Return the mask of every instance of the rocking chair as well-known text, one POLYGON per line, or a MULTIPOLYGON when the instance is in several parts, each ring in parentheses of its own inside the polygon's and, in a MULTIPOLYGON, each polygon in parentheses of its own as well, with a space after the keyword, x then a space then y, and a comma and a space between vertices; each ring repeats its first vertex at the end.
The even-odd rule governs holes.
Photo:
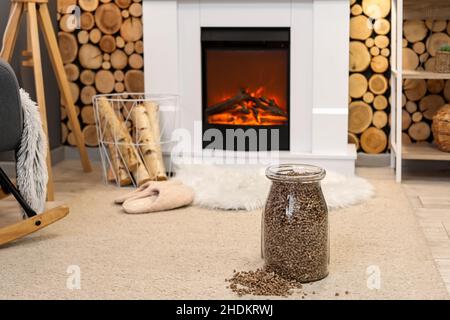
MULTIPOLYGON (((23 113, 20 99, 18 82, 12 69, 7 63, 0 59, 0 152, 9 151, 17 151, 20 145, 23 129, 23 113)), ((4 244, 25 236, 45 227, 61 219, 67 215, 69 211, 67 207, 62 205, 38 214, 29 206, 16 187, 11 181, 3 170, 0 167, 0 199, 10 194, 13 195, 23 209, 27 218, 20 222, 4 227, 0 228, 0 245, 4 244)))

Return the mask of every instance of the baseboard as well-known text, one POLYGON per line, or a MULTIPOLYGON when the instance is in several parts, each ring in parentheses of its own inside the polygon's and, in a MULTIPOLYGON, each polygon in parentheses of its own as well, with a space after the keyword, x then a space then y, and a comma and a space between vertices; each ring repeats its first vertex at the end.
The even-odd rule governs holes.
POLYGON ((368 154, 360 152, 357 154, 356 165, 358 167, 385 167, 390 166, 390 154, 388 153, 376 154, 368 154))

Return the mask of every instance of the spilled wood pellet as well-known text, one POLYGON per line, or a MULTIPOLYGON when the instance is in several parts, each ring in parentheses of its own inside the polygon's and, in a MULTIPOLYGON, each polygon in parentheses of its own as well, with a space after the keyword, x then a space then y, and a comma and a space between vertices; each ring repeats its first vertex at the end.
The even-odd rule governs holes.
POLYGON ((296 290, 302 289, 302 285, 294 280, 287 280, 273 272, 260 269, 255 270, 257 271, 244 271, 234 272, 234 274, 231 278, 226 280, 226 281, 230 282, 229 288, 239 296, 247 295, 268 296, 281 296, 285 297, 292 294, 296 290))

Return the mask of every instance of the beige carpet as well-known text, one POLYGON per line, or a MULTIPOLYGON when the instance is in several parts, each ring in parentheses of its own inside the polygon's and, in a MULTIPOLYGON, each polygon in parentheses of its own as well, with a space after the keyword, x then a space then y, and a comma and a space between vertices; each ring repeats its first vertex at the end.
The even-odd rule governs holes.
MULTIPOLYGON (((67 218, 31 236, 0 248, 0 298, 63 299, 202 299, 228 299, 237 297, 226 286, 224 279, 230 277, 234 270, 247 270, 261 267, 263 262, 260 257, 260 212, 228 212, 212 211, 192 207, 168 212, 144 215, 125 215, 111 200, 121 191, 113 187, 102 185, 98 172, 87 175, 80 174, 78 162, 66 162, 55 169, 59 199, 68 200, 72 212, 67 218), (66 289, 67 268, 71 265, 78 265, 81 270, 81 290, 66 289)), ((329 277, 311 285, 306 285, 307 299, 392 299, 396 298, 415 299, 448 299, 446 290, 432 261, 424 239, 402 189, 390 179, 370 180, 376 186, 377 196, 365 204, 331 213, 331 264, 329 277), (370 266, 378 266, 381 272, 381 289, 368 290, 366 269, 370 266)), ((0 201, 0 224, 8 223, 12 218, 10 204, 0 201)), ((297 293, 290 298, 300 298, 297 293)))

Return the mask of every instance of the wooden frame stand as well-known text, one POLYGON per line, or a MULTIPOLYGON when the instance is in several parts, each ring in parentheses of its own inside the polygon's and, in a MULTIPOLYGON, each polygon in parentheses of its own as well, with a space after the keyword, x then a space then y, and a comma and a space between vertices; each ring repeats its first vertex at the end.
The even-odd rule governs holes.
MULTIPOLYGON (((39 22, 42 28, 46 44, 59 87, 65 101, 65 108, 76 139, 77 146, 79 150, 81 159, 82 166, 85 172, 89 172, 92 170, 74 105, 68 81, 64 69, 55 34, 53 28, 47 4, 49 0, 11 0, 11 10, 7 26, 4 34, 3 45, 2 49, 0 53, 0 57, 9 62, 12 57, 22 15, 26 13, 28 24, 27 29, 30 48, 30 52, 25 52, 31 59, 26 61, 27 65, 32 65, 34 72, 37 102, 39 106, 44 130, 48 137, 44 85, 42 71, 38 26, 38 14, 40 18, 39 22)), ((47 158, 47 164, 49 177, 48 186, 47 200, 51 201, 54 200, 54 190, 51 166, 50 148, 48 149, 47 158)))

